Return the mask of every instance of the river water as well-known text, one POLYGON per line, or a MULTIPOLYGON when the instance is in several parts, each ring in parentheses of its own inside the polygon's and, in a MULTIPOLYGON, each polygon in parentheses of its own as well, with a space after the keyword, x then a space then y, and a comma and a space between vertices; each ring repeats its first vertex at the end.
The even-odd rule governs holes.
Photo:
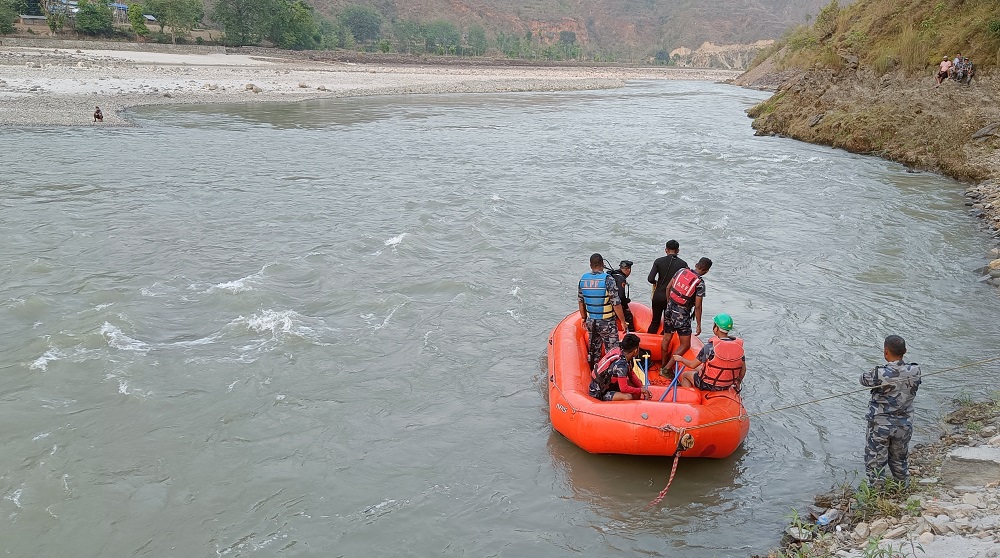
MULTIPOLYGON (((786 515, 834 483, 855 479, 861 468, 865 392, 755 418, 743 448, 726 460, 685 459, 663 504, 645 508, 667 482, 671 459, 586 455, 550 429, 545 398, 545 342, 551 327, 576 308, 575 284, 592 252, 635 261, 633 299, 646 300, 645 274, 668 238, 677 238, 688 262, 711 256, 705 323, 718 311, 731 313, 748 349, 747 407, 753 413, 856 389, 859 372, 880 362, 883 336, 899 332, 927 374, 996 355, 1000 298, 973 273, 992 241, 965 212, 961 184, 878 160, 778 138, 755 138, 743 111, 767 95, 713 83, 636 82, 623 89, 591 92, 420 96, 330 100, 293 105, 161 107, 136 111, 137 129, 82 128, 2 131, 0 295, 0 548, 9 556, 565 556, 627 554, 743 557, 776 545, 786 515)), ((925 379, 917 401, 917 438, 935 436, 940 415, 960 394, 983 395, 1000 377, 996 368, 974 367, 925 379)))

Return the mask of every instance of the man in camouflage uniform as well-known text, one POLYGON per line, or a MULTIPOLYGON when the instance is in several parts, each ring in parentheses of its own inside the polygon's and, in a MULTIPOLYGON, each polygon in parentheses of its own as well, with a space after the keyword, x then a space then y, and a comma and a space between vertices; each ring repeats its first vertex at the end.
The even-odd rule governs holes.
POLYGON ((866 439, 865 462, 869 485, 879 485, 889 470, 894 478, 905 486, 909 484, 908 459, 908 444, 912 435, 912 422, 913 402, 921 381, 921 372, 917 363, 905 363, 902 359, 906 351, 905 340, 897 335, 890 335, 884 341, 884 357, 888 364, 876 367, 860 376, 860 383, 865 386, 872 387, 870 404, 866 417, 868 421, 866 439))
POLYGON ((592 368, 600 360, 602 344, 606 352, 619 347, 618 331, 616 317, 624 324, 626 323, 616 285, 613 279, 604 270, 604 259, 598 252, 590 256, 590 272, 582 276, 578 286, 578 297, 579 311, 589 338, 588 362, 592 368))

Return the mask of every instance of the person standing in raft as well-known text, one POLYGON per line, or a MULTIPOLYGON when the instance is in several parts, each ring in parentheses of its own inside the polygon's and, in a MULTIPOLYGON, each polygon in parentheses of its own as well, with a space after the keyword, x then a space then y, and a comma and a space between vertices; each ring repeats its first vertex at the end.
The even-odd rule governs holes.
POLYGON ((97 122, 103 122, 103 114, 99 106, 95 106, 95 110, 93 116, 94 120, 92 120, 96 123, 97 122))
POLYGON ((626 323, 615 283, 604 270, 604 260, 600 253, 594 253, 590 258, 591 271, 581 277, 578 287, 578 295, 579 311, 585 327, 589 334, 588 361, 592 369, 601 355, 601 346, 607 352, 619 346, 617 325, 615 319, 616 315, 623 324, 626 323))
POLYGON ((633 362, 639 351, 640 340, 638 336, 632 333, 627 333, 621 341, 621 347, 608 352, 595 368, 589 388, 590 396, 602 401, 616 401, 638 399, 651 399, 651 394, 638 378, 633 371, 633 362))
POLYGON ((713 336, 703 347, 695 359, 688 359, 680 355, 674 355, 670 362, 679 361, 692 370, 683 371, 679 382, 681 386, 697 388, 704 391, 722 391, 734 388, 739 391, 746 372, 746 362, 742 339, 729 335, 734 325, 730 315, 722 313, 715 316, 713 320, 713 336))
POLYGON ((623 324, 626 332, 635 332, 634 317, 629 309, 630 298, 629 297, 629 286, 627 279, 630 274, 633 262, 626 260, 622 260, 619 265, 619 269, 611 271, 610 274, 614 281, 617 289, 622 308, 623 314, 626 320, 623 324))
POLYGON ((667 284, 668 304, 663 313, 663 336, 661 342, 662 361, 661 376, 672 378, 674 374, 672 370, 673 360, 672 356, 668 356, 668 348, 673 333, 677 332, 679 344, 674 355, 684 354, 690 347, 692 331, 691 322, 693 317, 696 324, 695 336, 700 336, 702 329, 702 301, 706 291, 703 277, 710 269, 713 263, 711 259, 703 257, 696 263, 694 271, 687 268, 679 270, 667 284))
POLYGON ((665 255, 655 260, 647 278, 648 282, 653 285, 653 291, 651 304, 652 314, 652 319, 647 333, 659 333, 662 314, 668 303, 668 299, 666 287, 669 282, 679 270, 688 267, 687 263, 678 257, 679 249, 678 241, 671 239, 665 243, 665 255))
POLYGON ((905 486, 909 484, 908 459, 908 445, 912 435, 912 424, 913 402, 922 379, 919 364, 903 362, 906 347, 904 339, 897 335, 889 335, 884 342, 884 357, 888 364, 880 366, 862 374, 860 378, 861 385, 871 387, 871 398, 866 416, 867 424, 866 435, 865 464, 869 485, 875 486, 881 483, 889 470, 894 478, 905 486))

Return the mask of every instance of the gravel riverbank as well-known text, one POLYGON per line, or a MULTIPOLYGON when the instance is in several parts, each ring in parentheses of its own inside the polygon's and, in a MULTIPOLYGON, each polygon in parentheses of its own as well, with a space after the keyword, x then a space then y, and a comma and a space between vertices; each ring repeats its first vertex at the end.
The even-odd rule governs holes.
POLYGON ((127 44, 117 45, 123 50, 84 50, 78 42, 66 43, 71 48, 63 48, 54 40, 50 48, 0 45, 0 126, 78 126, 82 125, 133 126, 122 112, 131 106, 171 104, 286 102, 317 98, 405 94, 540 91, 598 89, 621 87, 629 80, 654 79, 723 81, 737 76, 737 71, 616 67, 441 66, 408 64, 389 65, 305 59, 297 55, 275 51, 270 55, 227 54, 214 47, 186 47, 182 52, 164 47, 164 51, 130 50, 127 44), (92 122, 93 107, 100 106, 105 116, 103 124, 92 122))

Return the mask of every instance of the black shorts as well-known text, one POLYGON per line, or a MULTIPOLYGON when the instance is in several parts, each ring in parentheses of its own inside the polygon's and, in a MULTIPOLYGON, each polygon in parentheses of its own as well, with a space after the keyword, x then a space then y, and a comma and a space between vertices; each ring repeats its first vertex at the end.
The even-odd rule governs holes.
POLYGON ((731 386, 722 387, 711 385, 703 382, 702 377, 700 372, 695 374, 694 379, 694 384, 697 389, 704 391, 724 391, 728 390, 731 386))

